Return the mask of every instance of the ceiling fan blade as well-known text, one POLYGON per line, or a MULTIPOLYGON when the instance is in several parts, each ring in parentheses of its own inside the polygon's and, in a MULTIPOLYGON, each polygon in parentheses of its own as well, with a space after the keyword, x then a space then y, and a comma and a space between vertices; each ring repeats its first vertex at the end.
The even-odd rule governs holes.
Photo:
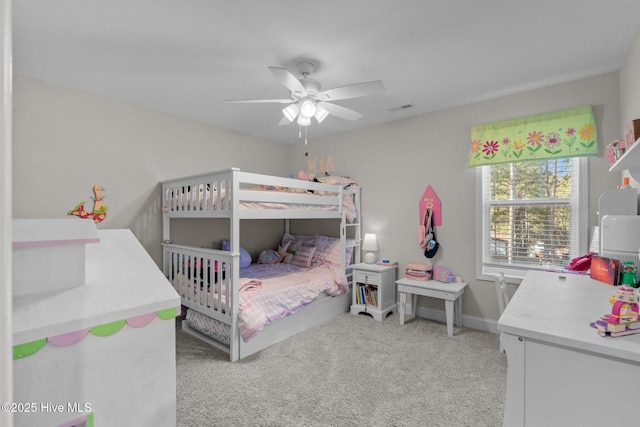
POLYGON ((294 101, 291 99, 248 99, 244 100, 223 100, 223 102, 230 103, 280 103, 284 104, 288 103, 292 103, 294 101))
POLYGON ((362 114, 355 111, 339 105, 325 102, 320 102, 317 104, 327 110, 330 114, 343 119, 355 121, 362 117, 362 114))
POLYGON ((289 70, 282 68, 273 67, 269 67, 273 74, 277 77, 279 81, 293 93, 297 93, 301 96, 307 96, 307 92, 305 88, 302 84, 289 70))
POLYGON ((360 97, 384 91, 385 88, 381 80, 359 83, 335 88, 320 92, 316 95, 316 99, 323 101, 330 101, 360 97))

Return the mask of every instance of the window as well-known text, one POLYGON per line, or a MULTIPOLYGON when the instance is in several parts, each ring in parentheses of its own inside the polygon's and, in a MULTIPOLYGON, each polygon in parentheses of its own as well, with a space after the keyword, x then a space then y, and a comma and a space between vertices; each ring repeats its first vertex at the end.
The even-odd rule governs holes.
POLYGON ((477 229, 481 231, 476 243, 477 255, 477 279, 492 280, 495 274, 502 272, 509 276, 523 277, 527 269, 553 269, 564 268, 574 258, 586 252, 587 244, 587 160, 583 158, 560 158, 538 161, 526 161, 477 167, 477 229))

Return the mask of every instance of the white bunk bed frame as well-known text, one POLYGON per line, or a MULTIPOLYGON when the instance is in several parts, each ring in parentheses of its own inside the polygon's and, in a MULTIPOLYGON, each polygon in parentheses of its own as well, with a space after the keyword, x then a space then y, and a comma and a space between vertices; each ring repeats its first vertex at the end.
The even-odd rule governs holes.
POLYGON ((218 266, 225 265, 225 273, 217 274, 215 301, 190 280, 176 286, 192 286, 182 297, 182 305, 230 326, 230 345, 225 345, 191 328, 186 322, 181 322, 184 331, 230 354, 230 361, 239 360, 347 311, 351 300, 350 292, 337 297, 326 297, 318 299, 301 311, 269 324, 247 343, 241 338, 238 326, 240 255, 240 219, 285 219, 285 232, 289 232, 289 219, 340 218, 340 235, 343 270, 348 271, 344 261, 348 234, 355 240, 354 251, 354 262, 360 262, 361 225, 360 210, 360 187, 344 188, 340 185, 335 185, 243 172, 236 168, 180 178, 162 182, 163 230, 163 271, 170 281, 179 273, 187 274, 190 279, 200 274, 203 283, 209 283, 209 269, 197 270, 197 265, 218 266), (230 251, 176 245, 171 242, 170 223, 172 218, 229 218, 229 231, 230 251), (343 208, 343 197, 346 192, 353 192, 357 216, 352 222, 348 222, 343 208), (294 207, 287 209, 259 208, 242 208, 242 202, 258 202, 286 204, 294 207), (248 186, 261 186, 285 187, 303 192, 259 191, 244 189, 248 186), (180 258, 183 264, 186 256, 191 261, 189 266, 178 267, 180 258), (323 206, 322 210, 304 208, 301 204, 305 206, 323 206), (347 233, 348 227, 354 227, 353 232, 347 233), (213 197, 214 194, 224 194, 224 197, 213 197))

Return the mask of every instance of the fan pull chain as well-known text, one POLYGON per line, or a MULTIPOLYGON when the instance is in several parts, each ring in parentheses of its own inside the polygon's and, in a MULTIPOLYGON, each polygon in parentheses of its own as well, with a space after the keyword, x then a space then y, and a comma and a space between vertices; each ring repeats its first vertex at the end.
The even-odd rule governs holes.
MULTIPOLYGON (((307 145, 307 127, 304 127, 305 133, 304 131, 305 136, 304 134, 305 145, 307 145)), ((299 126, 299 138, 302 139, 302 130, 303 126, 299 126)))

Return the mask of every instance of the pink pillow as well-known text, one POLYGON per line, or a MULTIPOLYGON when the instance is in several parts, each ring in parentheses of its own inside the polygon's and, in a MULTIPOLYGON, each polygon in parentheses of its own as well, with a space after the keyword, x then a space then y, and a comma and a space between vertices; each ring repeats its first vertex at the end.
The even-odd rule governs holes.
POLYGON ((291 248, 296 242, 298 242, 303 243, 309 245, 313 245, 314 237, 312 236, 304 236, 294 235, 287 233, 285 233, 282 238, 281 245, 284 246, 288 243, 289 243, 291 248))
MULTIPOLYGON (((313 261, 314 264, 329 264, 337 266, 341 266, 341 251, 340 240, 339 238, 315 235, 315 245, 317 248, 313 261)), ((345 265, 350 265, 353 250, 352 244, 354 243, 353 239, 346 239, 347 247, 345 251, 345 265)))
POLYGON ((302 246, 297 249, 293 257, 291 264, 296 266, 308 268, 310 267, 314 255, 316 251, 316 247, 312 246, 302 246))

